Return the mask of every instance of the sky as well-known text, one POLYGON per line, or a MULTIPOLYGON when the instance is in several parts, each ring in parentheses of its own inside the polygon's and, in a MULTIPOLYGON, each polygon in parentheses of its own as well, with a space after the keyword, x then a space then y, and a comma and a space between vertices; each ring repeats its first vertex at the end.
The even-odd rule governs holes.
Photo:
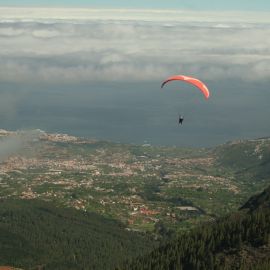
POLYGON ((155 9, 150 5, 151 1, 136 1, 136 6, 119 1, 76 1, 78 7, 71 6, 75 1, 53 1, 57 7, 50 7, 50 1, 35 1, 35 7, 31 7, 31 1, 0 1, 0 84, 0 128, 12 130, 23 129, 40 129, 50 132, 62 132, 85 137, 110 140, 120 142, 141 144, 146 142, 157 145, 172 145, 197 147, 218 145, 229 140, 270 136, 269 120, 270 110, 268 102, 270 98, 270 15, 268 1, 244 1, 221 1, 204 1, 203 8, 200 1, 155 1, 155 9), (210 90, 211 96, 207 102, 198 90, 189 85, 173 82, 164 89, 160 89, 161 82, 173 74, 183 74, 196 77, 204 81, 210 90), (184 115, 184 125, 180 127, 177 123, 179 113, 184 115))
POLYGON ((100 8, 143 8, 154 9, 180 9, 203 10, 233 10, 266 11, 270 11, 270 2, 267 0, 236 0, 225 0, 227 1, 219 0, 172 0, 168 1, 162 0, 137 0, 135 1, 117 0, 54 0, 0 0, 0 5, 5 6, 9 5, 26 6, 84 6, 100 8))

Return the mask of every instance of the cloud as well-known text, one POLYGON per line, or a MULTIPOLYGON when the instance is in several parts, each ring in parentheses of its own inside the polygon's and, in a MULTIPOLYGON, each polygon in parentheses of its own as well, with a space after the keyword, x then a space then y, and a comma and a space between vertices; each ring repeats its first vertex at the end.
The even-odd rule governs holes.
POLYGON ((0 30, 0 37, 10 37, 17 36, 23 34, 23 30, 17 29, 10 27, 1 27, 0 30))
POLYGON ((11 137, 13 138, 9 138, 1 139, 0 142, 0 162, 4 161, 6 159, 10 156, 15 153, 22 148, 22 144, 21 140, 17 137, 11 137))
MULTIPOLYGON (((40 134, 44 132, 40 130, 25 130, 27 131, 22 131, 12 132, 11 135, 7 136, 0 136, 0 162, 4 161, 5 160, 11 156, 18 153, 26 147, 29 143, 30 142, 34 140, 38 140, 40 135, 40 134)), ((0 130, 1 134, 3 130, 0 130)))
POLYGON ((62 8, 28 7, 0 7, 0 20, 10 22, 15 21, 40 22, 65 21, 81 23, 81 22, 95 20, 106 21, 110 20, 119 21, 143 21, 158 22, 162 21, 169 22, 209 22, 228 23, 226 22, 235 23, 269 23, 269 12, 261 12, 217 11, 196 11, 172 9, 164 10, 136 9, 104 9, 82 8, 62 8))
POLYGON ((53 38, 59 36, 59 32, 54 30, 36 30, 32 32, 33 37, 39 38, 50 39, 48 38, 53 38))
POLYGON ((113 12, 109 10, 67 9, 53 9, 50 14, 46 9, 33 9, 31 14, 28 9, 5 8, 5 12, 0 17, 0 80, 4 82, 24 82, 33 81, 47 83, 55 83, 68 82, 72 83, 97 81, 101 80, 114 81, 135 81, 160 80, 171 74, 191 74, 208 80, 227 79, 260 80, 268 80, 270 76, 270 23, 266 18, 266 13, 231 14, 231 19, 228 18, 229 13, 223 12, 218 13, 173 11, 158 11, 120 10, 113 12))

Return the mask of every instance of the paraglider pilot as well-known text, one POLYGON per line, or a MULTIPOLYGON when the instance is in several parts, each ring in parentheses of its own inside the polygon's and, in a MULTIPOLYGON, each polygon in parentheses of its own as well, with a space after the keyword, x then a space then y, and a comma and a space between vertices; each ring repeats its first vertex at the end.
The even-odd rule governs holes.
POLYGON ((182 124, 184 119, 183 116, 179 115, 179 124, 183 125, 182 124))

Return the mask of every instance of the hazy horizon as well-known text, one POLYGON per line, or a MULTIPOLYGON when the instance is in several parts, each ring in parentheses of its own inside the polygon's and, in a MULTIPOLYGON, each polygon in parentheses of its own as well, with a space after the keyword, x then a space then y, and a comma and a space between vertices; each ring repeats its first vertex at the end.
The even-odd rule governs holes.
POLYGON ((116 1, 112 0, 93 0, 89 1, 85 0, 24 0, 23 2, 20 0, 0 0, 0 5, 7 6, 40 6, 54 6, 76 7, 107 8, 122 8, 165 9, 163 8, 172 9, 189 9, 197 11, 200 10, 222 10, 235 10, 266 11, 266 10, 270 11, 270 4, 268 0, 259 0, 255 1, 247 0, 240 0, 236 1, 232 0, 223 1, 205 0, 203 2, 200 0, 180 0, 182 1, 174 0, 166 1, 162 0, 148 1, 141 0, 133 1, 128 2, 124 0, 120 0, 116 1))

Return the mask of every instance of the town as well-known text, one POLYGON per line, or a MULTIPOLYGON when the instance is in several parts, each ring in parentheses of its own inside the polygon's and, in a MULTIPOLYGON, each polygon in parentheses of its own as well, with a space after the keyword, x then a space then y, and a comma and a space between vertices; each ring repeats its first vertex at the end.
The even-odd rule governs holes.
POLYGON ((82 211, 91 211, 122 221, 129 229, 145 231, 152 231, 159 222, 181 229, 195 225, 202 220, 210 220, 233 209, 237 208, 245 194, 244 183, 235 180, 234 175, 229 171, 216 165, 215 155, 208 149, 185 149, 170 147, 157 147, 149 145, 127 145, 75 137, 64 134, 48 134, 40 130, 28 132, 12 132, 0 130, 0 141, 7 146, 11 141, 14 147, 1 157, 0 170, 0 198, 15 197, 26 199, 38 199, 52 201, 65 206, 75 208, 82 211))

